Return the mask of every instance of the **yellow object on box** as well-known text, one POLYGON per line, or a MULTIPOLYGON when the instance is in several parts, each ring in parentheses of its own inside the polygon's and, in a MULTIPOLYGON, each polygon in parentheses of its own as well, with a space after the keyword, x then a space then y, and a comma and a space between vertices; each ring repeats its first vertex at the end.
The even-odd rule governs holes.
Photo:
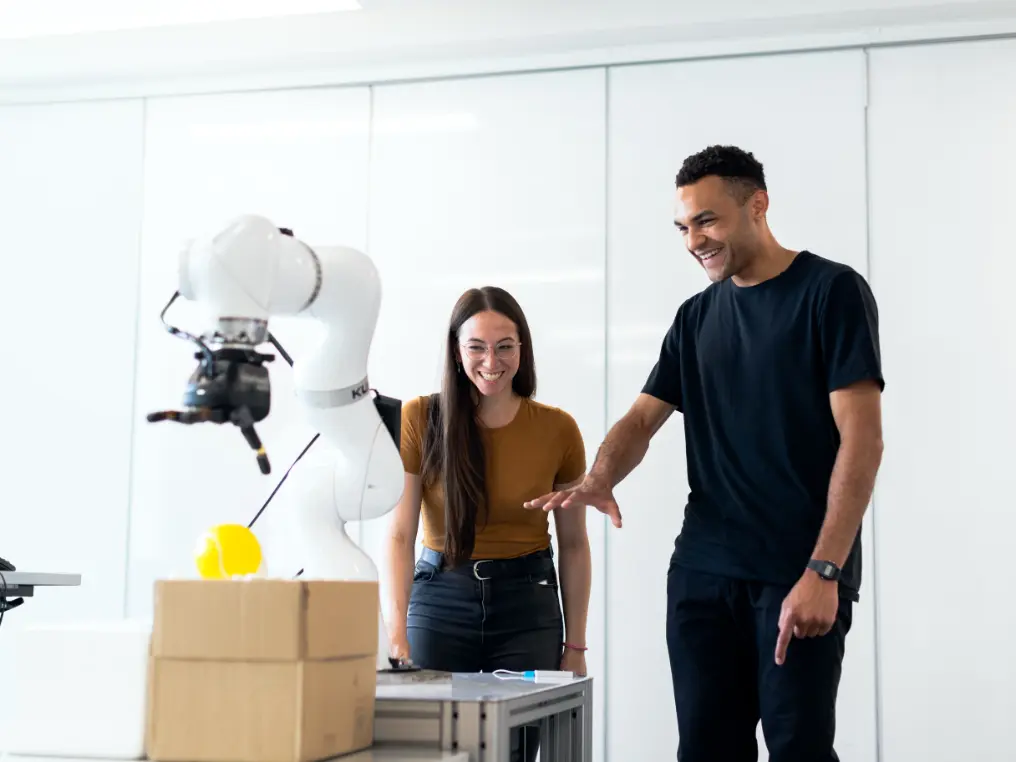
POLYGON ((199 574, 204 579, 229 579, 259 574, 262 564, 262 554, 260 544, 253 532, 247 527, 236 524, 222 524, 211 528, 199 538, 195 552, 195 560, 199 574))

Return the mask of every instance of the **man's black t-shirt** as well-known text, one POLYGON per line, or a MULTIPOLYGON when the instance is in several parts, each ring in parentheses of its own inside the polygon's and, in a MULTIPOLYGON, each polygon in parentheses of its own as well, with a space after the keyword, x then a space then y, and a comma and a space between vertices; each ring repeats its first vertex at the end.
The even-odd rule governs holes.
MULTIPOLYGON (((858 381, 873 378, 883 388, 876 302, 866 281, 852 268, 803 250, 782 274, 754 286, 740 288, 730 279, 712 285, 682 304, 663 342, 659 358, 642 390, 676 407, 683 414, 690 490, 682 530, 675 544, 675 562, 695 569, 745 579, 791 586, 801 577, 812 554, 825 516, 830 479, 840 440, 831 410, 830 392, 858 381)), ((841 593, 856 601, 861 581, 860 532, 842 572, 841 593)))

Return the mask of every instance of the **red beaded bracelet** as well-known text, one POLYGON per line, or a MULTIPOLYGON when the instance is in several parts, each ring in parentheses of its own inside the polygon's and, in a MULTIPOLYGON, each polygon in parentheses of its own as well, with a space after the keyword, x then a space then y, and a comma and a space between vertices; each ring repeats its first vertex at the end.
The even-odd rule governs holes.
POLYGON ((589 649, 586 647, 578 646, 573 644, 565 643, 564 645, 566 649, 570 649, 571 650, 584 652, 589 649))

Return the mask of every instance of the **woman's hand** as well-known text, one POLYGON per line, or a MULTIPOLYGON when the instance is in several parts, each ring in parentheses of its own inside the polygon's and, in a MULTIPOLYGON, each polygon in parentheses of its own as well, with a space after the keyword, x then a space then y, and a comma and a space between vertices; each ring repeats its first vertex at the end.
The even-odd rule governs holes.
POLYGON ((408 662, 410 661, 410 650, 406 633, 396 631, 391 634, 390 639, 390 656, 395 659, 408 662))
POLYGON ((566 647, 562 655, 560 670, 573 672, 576 676, 585 677, 587 672, 584 652, 571 649, 566 647))

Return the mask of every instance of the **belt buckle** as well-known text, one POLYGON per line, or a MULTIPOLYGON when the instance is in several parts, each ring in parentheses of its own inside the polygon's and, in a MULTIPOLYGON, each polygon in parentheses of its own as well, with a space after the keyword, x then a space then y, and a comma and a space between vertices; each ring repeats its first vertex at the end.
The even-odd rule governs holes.
POLYGON ((482 560, 474 562, 473 567, 473 573, 475 578, 480 581, 484 581, 492 579, 491 577, 484 577, 480 576, 479 569, 479 565, 485 562, 487 562, 490 560, 482 560))

